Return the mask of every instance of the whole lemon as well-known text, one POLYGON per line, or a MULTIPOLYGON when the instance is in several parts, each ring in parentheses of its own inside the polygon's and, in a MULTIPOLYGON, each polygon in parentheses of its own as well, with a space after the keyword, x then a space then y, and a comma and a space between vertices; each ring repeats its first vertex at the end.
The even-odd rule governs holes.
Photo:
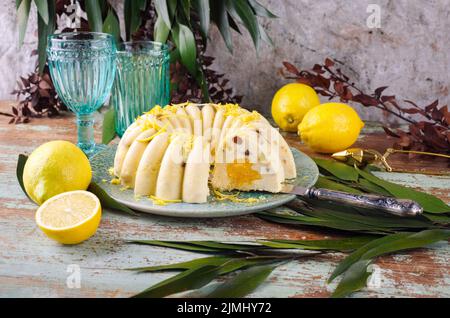
POLYGON ((350 147, 357 139, 364 124, 354 109, 348 105, 340 103, 326 103, 318 106, 309 111, 305 116, 298 128, 298 132, 303 142, 313 150, 322 153, 332 153, 344 150, 350 147))
POLYGON ((292 83, 284 86, 275 93, 272 103, 272 116, 277 125, 284 131, 295 132, 297 131, 298 126, 307 112, 314 107, 320 105, 320 100, 314 89, 307 85, 298 83, 292 83))
POLYGON ((62 141, 58 140, 45 143, 35 149, 29 157, 24 167, 23 178, 24 186, 27 193, 33 201, 40 205, 50 198, 58 194, 69 191, 78 190, 86 190, 90 183, 92 177, 92 173, 89 161, 83 152, 75 145, 67 141, 62 141))

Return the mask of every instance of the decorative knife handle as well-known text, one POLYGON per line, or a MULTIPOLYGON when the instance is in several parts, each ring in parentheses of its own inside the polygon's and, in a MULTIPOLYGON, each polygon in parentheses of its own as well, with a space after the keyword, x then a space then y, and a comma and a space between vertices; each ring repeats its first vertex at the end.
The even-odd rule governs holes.
POLYGON ((423 208, 417 203, 415 201, 374 195, 367 195, 351 194, 343 192, 324 189, 309 188, 306 194, 308 198, 332 201, 338 203, 348 204, 359 207, 366 208, 371 208, 383 211, 397 216, 406 217, 416 216, 422 214, 423 208))

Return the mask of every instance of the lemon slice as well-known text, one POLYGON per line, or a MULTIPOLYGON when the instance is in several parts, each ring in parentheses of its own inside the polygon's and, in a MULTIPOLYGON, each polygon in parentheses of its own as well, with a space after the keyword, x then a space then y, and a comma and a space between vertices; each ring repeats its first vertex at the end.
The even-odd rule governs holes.
POLYGON ((77 244, 90 238, 96 231, 100 222, 101 216, 101 207, 99 199, 93 194, 87 191, 78 190, 63 193, 55 196, 47 200, 36 212, 36 222, 39 227, 48 237, 57 241, 63 244, 77 244))

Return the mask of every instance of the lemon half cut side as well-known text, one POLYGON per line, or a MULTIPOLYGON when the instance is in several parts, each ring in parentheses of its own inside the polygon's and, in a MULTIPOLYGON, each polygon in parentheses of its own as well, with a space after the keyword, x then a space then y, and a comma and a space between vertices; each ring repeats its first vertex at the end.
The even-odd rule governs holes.
POLYGON ((94 235, 99 225, 101 217, 101 207, 99 199, 93 194, 87 191, 79 190, 62 193, 55 196, 46 201, 43 205, 40 206, 36 213, 36 222, 39 227, 49 238, 53 239, 62 244, 77 244, 82 242, 94 235))

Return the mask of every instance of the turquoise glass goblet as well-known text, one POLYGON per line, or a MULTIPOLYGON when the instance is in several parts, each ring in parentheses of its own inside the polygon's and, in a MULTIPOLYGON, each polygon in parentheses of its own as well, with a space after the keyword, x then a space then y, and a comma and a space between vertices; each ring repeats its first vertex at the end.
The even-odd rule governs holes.
POLYGON ((109 95, 115 76, 116 45, 113 36, 104 33, 84 32, 75 32, 49 35, 47 48, 49 69, 57 94, 69 109, 75 113, 77 117, 78 147, 82 149, 89 157, 101 148, 94 142, 94 122, 93 113, 101 107, 109 95))

